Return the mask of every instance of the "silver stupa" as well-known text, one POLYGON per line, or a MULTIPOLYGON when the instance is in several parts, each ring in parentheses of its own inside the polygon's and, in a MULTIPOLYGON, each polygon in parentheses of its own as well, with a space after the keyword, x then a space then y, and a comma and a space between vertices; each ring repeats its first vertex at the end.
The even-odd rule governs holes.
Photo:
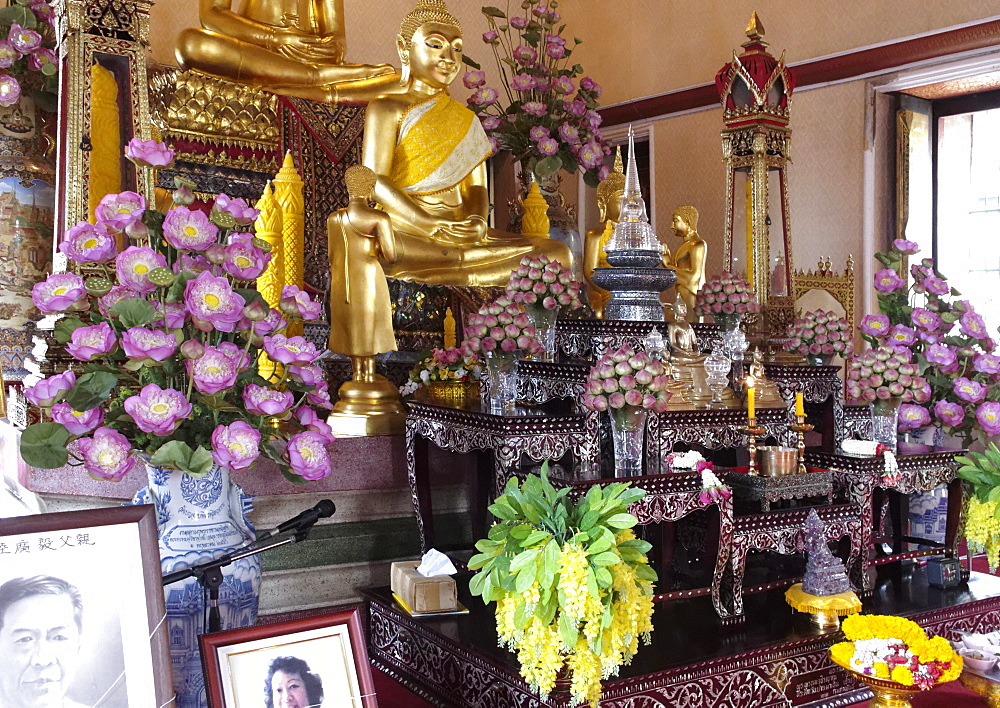
POLYGON ((625 189, 620 212, 620 219, 605 248, 607 260, 611 267, 596 268, 593 272, 593 281, 611 294, 604 310, 604 319, 664 321, 663 309, 659 294, 674 285, 676 277, 674 270, 662 266, 663 248, 649 222, 639 183, 634 153, 634 133, 629 127, 629 154, 625 189))

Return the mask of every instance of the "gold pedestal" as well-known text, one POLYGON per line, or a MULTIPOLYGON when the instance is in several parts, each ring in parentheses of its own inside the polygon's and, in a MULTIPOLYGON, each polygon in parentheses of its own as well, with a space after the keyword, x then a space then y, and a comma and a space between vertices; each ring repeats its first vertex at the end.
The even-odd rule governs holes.
POLYGON ((407 409, 400 402, 398 389, 384 377, 376 374, 370 381, 351 380, 344 383, 338 391, 339 399, 327 421, 335 435, 345 437, 353 437, 403 434, 407 409))

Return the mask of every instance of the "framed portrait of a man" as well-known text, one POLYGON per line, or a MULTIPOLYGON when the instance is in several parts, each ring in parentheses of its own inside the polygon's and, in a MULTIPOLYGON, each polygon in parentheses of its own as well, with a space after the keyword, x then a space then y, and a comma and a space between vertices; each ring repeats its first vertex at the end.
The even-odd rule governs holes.
POLYGON ((210 708, 373 708, 378 708, 358 608, 280 623, 205 634, 200 637, 202 657, 210 708))
POLYGON ((53 708, 162 706, 173 696, 154 510, 152 506, 135 506, 0 519, 0 707, 47 706, 53 708))

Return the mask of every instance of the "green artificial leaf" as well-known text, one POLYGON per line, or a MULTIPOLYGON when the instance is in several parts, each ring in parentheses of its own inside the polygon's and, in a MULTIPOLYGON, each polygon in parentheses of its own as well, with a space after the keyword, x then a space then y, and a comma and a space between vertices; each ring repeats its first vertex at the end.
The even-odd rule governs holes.
POLYGON ((488 507, 488 511, 498 518, 505 520, 513 521, 517 520, 516 514, 510 506, 503 504, 494 503, 488 507))
POLYGON ((244 299, 246 306, 250 306, 255 302, 260 302, 262 306, 269 311, 270 307, 267 302, 258 290, 250 288, 235 288, 234 291, 244 299))
POLYGON ((577 622, 567 614, 561 612, 559 622, 559 628, 561 637, 564 643, 571 648, 575 648, 578 635, 577 622))
POLYGON ((610 534, 605 535, 603 533, 600 538, 599 538, 587 548, 588 555, 597 555, 609 550, 614 544, 613 536, 609 539, 610 534))
POLYGON ((482 13, 490 17, 506 19, 506 14, 498 8, 493 6, 485 6, 481 8, 482 13))
POLYGON ((557 155, 551 155, 539 160, 534 167, 534 173, 539 178, 545 178, 555 174, 563 167, 561 158, 557 155))
POLYGON ((485 572, 481 572, 474 575, 469 582, 469 590, 472 595, 479 596, 483 594, 485 580, 489 574, 485 572))
POLYGON ((628 513, 619 513, 609 518, 606 523, 613 528, 623 529, 631 528, 639 522, 636 517, 628 513))
POLYGON ((541 39, 541 33, 537 31, 529 31, 522 32, 522 37, 527 44, 533 47, 537 47, 541 39))
POLYGON ((592 509, 584 515, 580 522, 579 528, 583 531, 590 531, 594 526, 600 514, 601 507, 592 509))
POLYGON ((13 5, 0 9, 0 22, 8 25, 16 23, 27 29, 37 29, 37 18, 28 8, 21 5, 13 5))
POLYGON ((188 281, 194 279, 197 275, 189 271, 181 270, 174 282, 168 289, 166 300, 169 303, 175 303, 183 301, 186 285, 188 281))
POLYGON ((656 572, 647 564, 640 564, 633 569, 637 577, 637 578, 655 583, 658 580, 656 572))
POLYGON ((122 325, 127 329, 135 327, 142 327, 156 320, 161 317, 148 301, 140 298, 128 298, 120 301, 110 308, 111 314, 119 319, 122 325))
POLYGON ((488 538, 493 541, 505 541, 511 530, 506 524, 496 524, 489 529, 488 538))
POLYGON ((527 548, 533 546, 551 537, 551 534, 545 531, 534 531, 520 542, 520 547, 527 548))
POLYGON ((109 399, 111 391, 118 385, 118 376, 112 373, 103 371, 87 373, 78 378, 76 384, 66 395, 64 400, 76 411, 84 412, 97 407, 109 399))
POLYGON ((68 455, 67 444, 71 436, 69 432, 63 425, 53 422, 35 424, 27 427, 21 434, 20 445, 20 453, 23 460, 30 466, 41 469, 55 469, 66 465, 68 461, 68 455))
POLYGON ((526 628, 532 617, 533 613, 528 608, 526 601, 521 600, 516 607, 514 615, 514 624, 517 629, 522 630, 526 628))
POLYGON ((197 446, 191 455, 187 472, 196 477, 200 477, 205 475, 211 470, 214 460, 209 450, 201 446, 197 446))
POLYGON ((219 412, 228 412, 239 413, 240 409, 228 403, 225 399, 224 392, 210 395, 199 395, 197 400, 205 405, 212 410, 219 412))
POLYGON ((610 566, 618 564, 621 560, 620 556, 615 551, 606 551, 592 556, 589 559, 592 564, 599 566, 610 566))
POLYGON ((476 70, 481 70, 481 65, 466 54, 463 53, 462 58, 463 63, 471 67, 476 70))
POLYGON ((530 549, 520 552, 511 562, 510 570, 515 573, 519 571, 527 565, 534 562, 540 551, 539 549, 530 549))
POLYGON ((81 327, 86 326, 84 322, 76 317, 70 316, 62 319, 56 324, 53 331, 53 335, 58 344, 65 344, 70 342, 73 331, 81 327))
POLYGON ((612 586, 613 580, 611 573, 606 567, 600 566, 593 569, 596 582, 601 587, 607 588, 612 586))
MULTIPOLYGON (((472 556, 467 564, 468 570, 478 570, 486 565, 491 560, 495 557, 494 555, 485 553, 479 553, 472 556)), ((479 548, 478 542, 476 545, 477 549, 479 548)))
POLYGON ((161 446, 150 458, 150 464, 157 467, 163 467, 176 469, 186 471, 191 459, 192 451, 190 447, 182 441, 178 440, 170 440, 161 446))
POLYGON ((517 593, 523 593, 527 591, 535 581, 537 567, 534 563, 523 568, 517 575, 514 588, 517 593))

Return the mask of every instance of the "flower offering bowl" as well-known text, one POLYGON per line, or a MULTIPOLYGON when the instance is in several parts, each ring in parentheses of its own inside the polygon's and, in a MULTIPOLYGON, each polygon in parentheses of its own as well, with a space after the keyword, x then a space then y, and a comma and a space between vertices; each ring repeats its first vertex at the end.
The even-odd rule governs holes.
POLYGON ((860 673, 837 661, 831 652, 831 660, 836 664, 847 671, 851 676, 864 683, 873 692, 873 699, 868 703, 869 708, 913 708, 909 700, 923 690, 916 686, 908 686, 894 681, 860 673))

